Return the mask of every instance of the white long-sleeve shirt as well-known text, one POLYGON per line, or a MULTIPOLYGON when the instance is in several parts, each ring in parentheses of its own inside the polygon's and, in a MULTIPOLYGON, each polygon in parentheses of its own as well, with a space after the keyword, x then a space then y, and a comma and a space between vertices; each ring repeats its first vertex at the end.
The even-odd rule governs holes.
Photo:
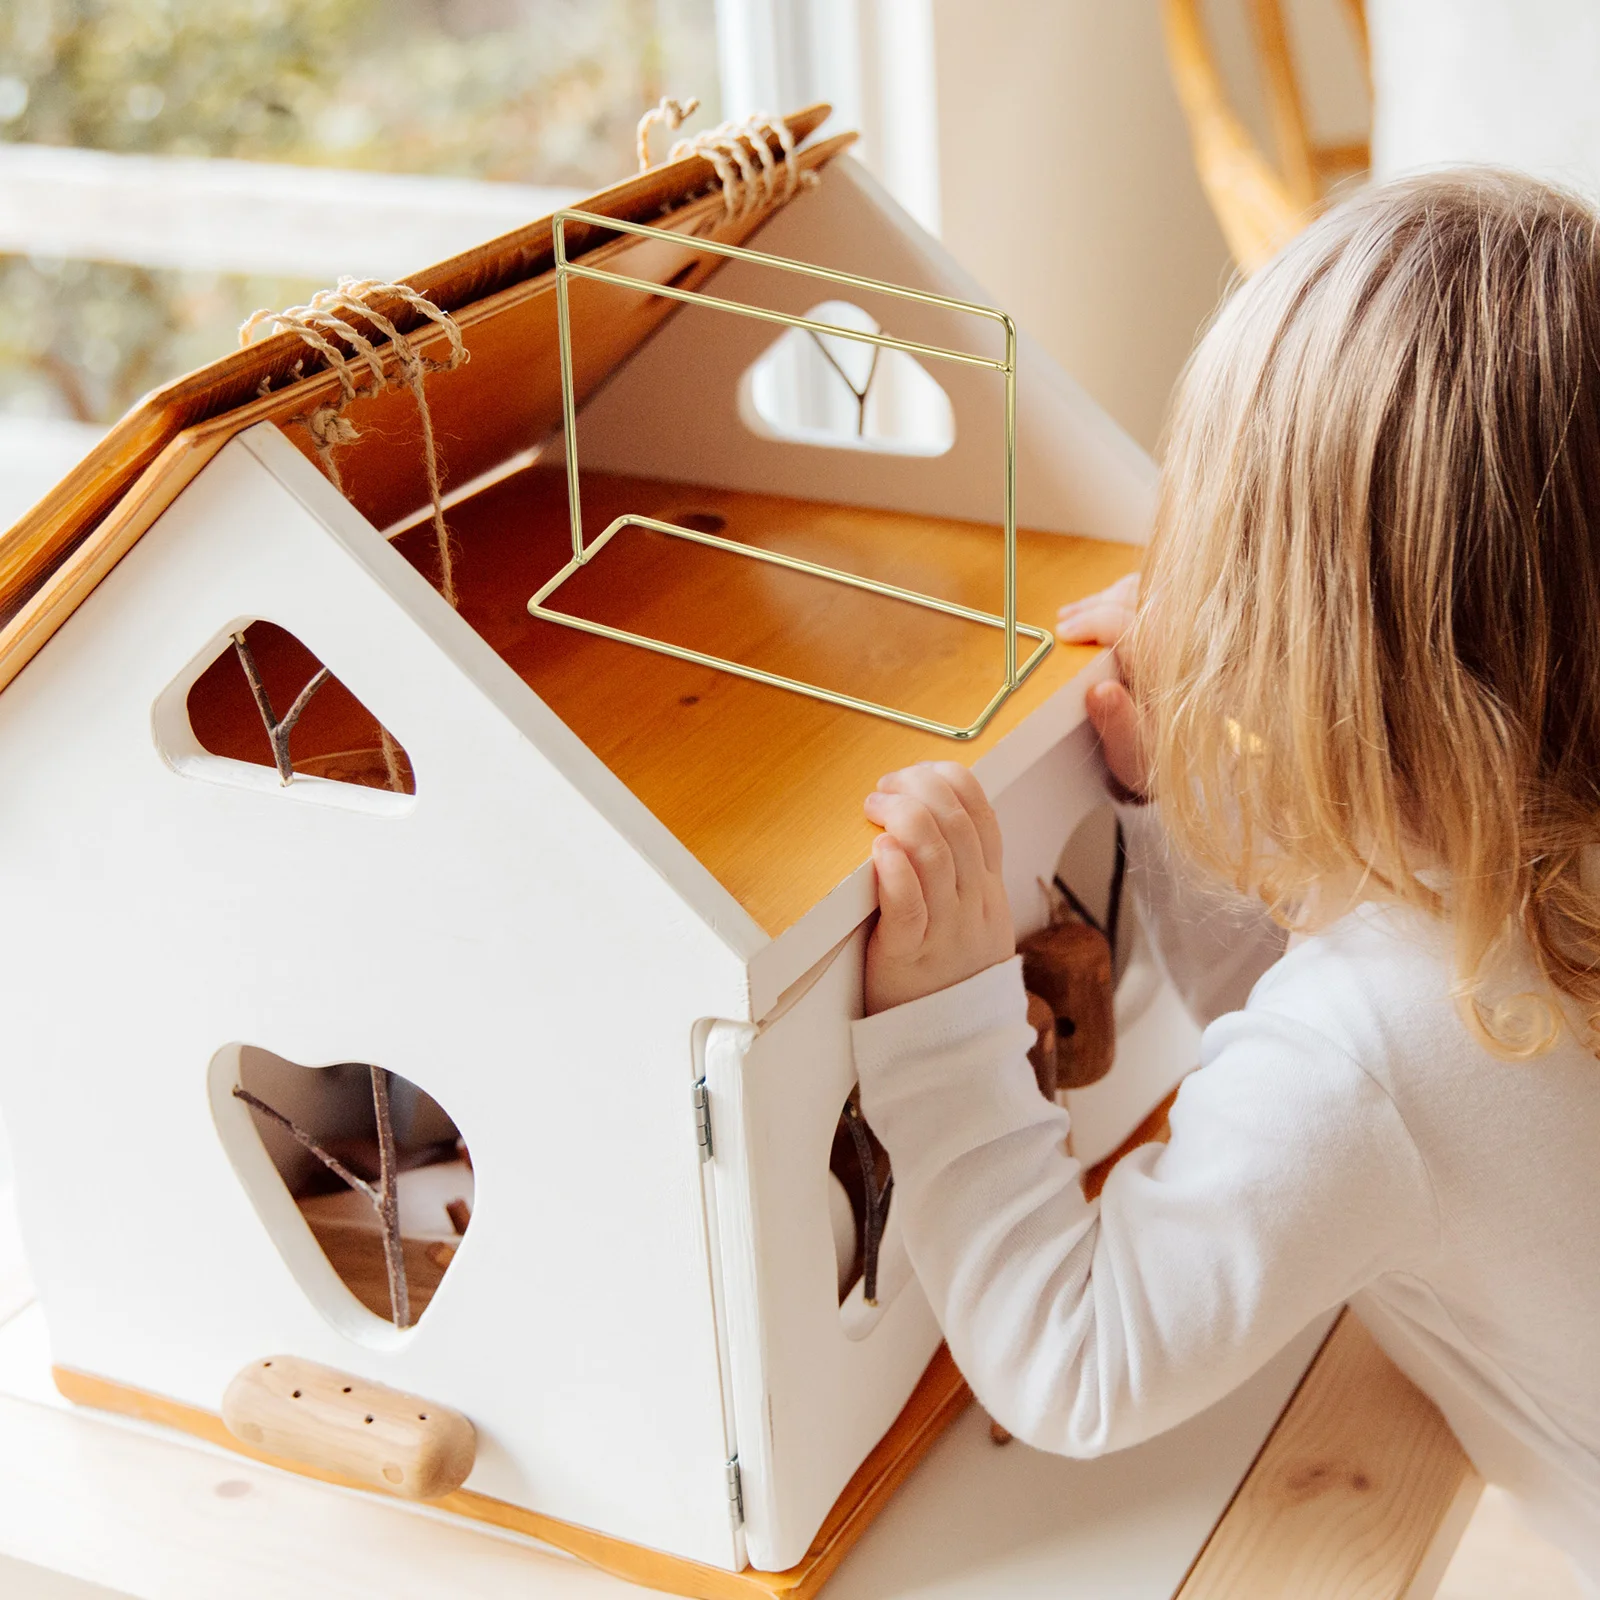
POLYGON ((1279 958, 1283 934, 1214 899, 1202 899, 1167 865, 1157 817, 1127 813, 1132 883, 1147 929, 1179 989, 1197 1010, 1240 1004, 1211 1022, 1171 1114, 1171 1139, 1120 1161, 1096 1203, 1086 1202, 1065 1144, 1068 1116, 1039 1095, 1025 1055, 1031 1039, 1018 960, 854 1025, 864 1113, 890 1152, 908 1251, 957 1361, 986 1409, 1016 1435, 1046 1450, 1084 1456, 1131 1444, 1196 1414, 1255 1372, 1316 1315, 1349 1300, 1394 1361, 1435 1400, 1480 1471, 1518 1496, 1532 1520, 1600 1586, 1600 1063, 1567 1034, 1551 1053, 1525 1064, 1494 1058, 1472 1037, 1452 1001, 1448 930, 1409 913, 1366 905, 1279 958))

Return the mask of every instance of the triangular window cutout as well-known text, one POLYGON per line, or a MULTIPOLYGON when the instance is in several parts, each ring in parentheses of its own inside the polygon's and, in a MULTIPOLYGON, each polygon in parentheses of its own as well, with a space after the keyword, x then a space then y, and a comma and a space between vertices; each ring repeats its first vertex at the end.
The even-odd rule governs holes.
POLYGON ((198 743, 209 753, 275 769, 284 784, 307 776, 412 795, 416 787, 409 757, 364 705, 296 637, 270 621, 258 620, 232 636, 230 643, 192 685, 187 698, 188 720, 198 743))
MULTIPOLYGON (((937 456, 949 450, 954 441, 954 413, 948 396, 931 375, 908 353, 793 327, 774 342, 747 372, 742 393, 747 424, 760 434, 796 442, 918 456, 937 456)), ((827 301, 805 313, 810 319, 869 332, 881 331, 864 309, 844 301, 827 301)))
MULTIPOLYGON (((261 1048, 242 1046, 222 1052, 213 1070, 233 1079, 216 1087, 247 1107, 256 1135, 320 1250, 350 1293, 369 1311, 400 1329, 415 1325, 433 1298, 468 1230, 475 1198, 471 1160, 457 1127, 435 1100, 404 1078, 363 1062, 307 1069, 261 1048)), ((293 1212, 257 1201, 257 1206, 293 1270, 297 1252, 278 1230, 299 1231, 293 1212)))

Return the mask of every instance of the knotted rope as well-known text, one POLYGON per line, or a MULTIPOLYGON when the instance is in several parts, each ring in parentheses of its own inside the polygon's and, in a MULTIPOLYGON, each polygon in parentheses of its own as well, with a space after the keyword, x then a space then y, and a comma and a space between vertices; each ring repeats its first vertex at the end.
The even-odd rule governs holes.
POLYGON ((293 332, 323 358, 339 382, 338 398, 292 420, 306 426, 327 476, 343 490, 334 450, 360 436, 343 412, 355 399, 377 395, 392 384, 405 383, 415 397, 419 415, 443 596, 453 608, 458 608, 452 545, 444 516, 439 458, 424 384, 427 373, 458 368, 470 358, 457 322, 424 296, 405 285, 343 277, 335 289, 318 291, 308 304, 279 311, 257 310, 239 328, 239 345, 249 345, 258 327, 293 332), (371 301, 388 295, 400 300, 445 332, 451 352, 442 360, 425 355, 371 301), (395 357, 396 377, 390 378, 374 329, 395 357), (370 330, 363 333, 350 318, 364 319, 370 330), (348 356, 335 338, 351 346, 348 356))
POLYGON ((783 177, 783 198, 790 198, 799 186, 813 187, 818 181, 814 173, 801 171, 796 161, 796 142, 785 121, 768 113, 758 113, 738 122, 729 122, 674 144, 669 153, 669 161, 700 154, 712 163, 721 184, 727 217, 740 218, 762 200, 773 199, 780 169, 783 177), (783 155, 774 157, 768 133, 776 137, 783 155))
POLYGON ((699 97, 692 96, 683 102, 671 97, 663 97, 656 106, 648 110, 639 118, 636 128, 636 147, 639 173, 647 171, 652 165, 649 150, 650 132, 655 125, 662 125, 673 132, 700 107, 699 97))
MULTIPOLYGON (((799 186, 812 187, 819 181, 814 173, 801 171, 796 161, 796 142, 785 120, 768 113, 757 113, 739 121, 730 121, 673 144, 666 158, 670 162, 697 155, 711 163, 721 185, 727 217, 742 217, 760 201, 773 199, 781 175, 784 199, 791 197, 799 186), (774 156, 769 135, 776 138, 782 153, 774 156)), ((700 104, 696 98, 681 102, 666 96, 640 118, 635 135, 640 172, 650 169, 649 137, 652 129, 659 124, 675 131, 700 104)))

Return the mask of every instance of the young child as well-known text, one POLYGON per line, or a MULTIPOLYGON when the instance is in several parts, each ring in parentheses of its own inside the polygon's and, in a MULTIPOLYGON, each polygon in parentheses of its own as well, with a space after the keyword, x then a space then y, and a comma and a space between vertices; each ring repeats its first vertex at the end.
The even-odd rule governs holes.
POLYGON ((1062 612, 1062 636, 1118 644, 1130 687, 1105 684, 1089 700, 1108 765, 1125 795, 1131 886, 1172 978, 1209 1027, 1171 1115, 1171 1140, 1124 1158, 1092 1205, 1063 1146, 1068 1117, 1037 1094, 994 813, 963 766, 936 762, 890 775, 868 799, 882 910, 867 955, 867 1011, 854 1036, 865 1113, 891 1154, 908 1250, 957 1361, 995 1420, 1040 1448, 1083 1456, 1131 1444, 1192 1416, 1239 1384, 1318 1314, 1349 1300, 1392 1358, 1434 1399, 1480 1470, 1507 1488, 1600 1592, 1600 654, 1600 219, 1578 200, 1513 175, 1474 171, 1376 189, 1324 216, 1231 298, 1198 348, 1178 393, 1144 579, 1062 612), (1206 891, 1168 856, 1173 852, 1248 898, 1206 891))

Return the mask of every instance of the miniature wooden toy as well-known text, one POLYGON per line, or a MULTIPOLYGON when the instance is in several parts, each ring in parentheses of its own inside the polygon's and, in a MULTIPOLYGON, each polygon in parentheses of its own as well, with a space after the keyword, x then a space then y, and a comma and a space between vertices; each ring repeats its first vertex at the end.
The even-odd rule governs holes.
POLYGON ((1112 948, 1103 929, 1065 916, 1032 933, 1021 942, 1024 978, 1031 995, 1046 1005, 1053 1025, 1055 1060, 1052 1082, 1054 1090, 1081 1089, 1099 1081, 1112 1069, 1115 1052, 1115 1031, 1112 948))
MULTIPOLYGON (((921 758, 970 762, 998 807, 1020 936, 1047 924, 1043 881, 1112 874, 1083 690, 1104 667, 1088 649, 1050 649, 974 738, 960 741, 720 670, 722 661, 959 726, 974 721, 1007 671, 1003 634, 969 619, 1004 607, 1000 510, 1008 433, 989 335, 979 363, 920 361, 903 344, 946 350, 975 337, 956 306, 983 295, 830 139, 798 150, 825 112, 737 131, 584 203, 583 212, 676 235, 569 224, 568 257, 611 276, 566 278, 585 535, 635 520, 562 583, 559 607, 603 631, 574 631, 528 609, 573 559, 550 221, 393 286, 346 285, 243 351, 154 396, 0 545, 0 753, 8 778, 0 845, 7 1028, 0 1101, 15 1146, 22 1224, 67 1396, 183 1428, 263 1458, 529 1533, 644 1584, 709 1597, 812 1594, 965 1397, 899 1237, 890 1176, 855 1108, 850 1039, 875 891, 861 799, 882 773, 921 758), (843 325, 891 330, 898 388, 878 397, 866 368, 843 433, 808 422, 809 389, 856 358, 795 321, 843 325), (746 243, 851 278, 844 289, 698 247, 746 243), (951 602, 940 611, 815 576, 807 563, 951 602), (792 560, 787 567, 652 531, 651 520, 792 560), (693 298, 706 285, 771 317, 731 316, 693 298), (674 656, 602 635, 605 629, 673 644, 674 656)), ((1016 614, 1046 631, 1056 606, 1134 568, 1152 504, 1152 468, 1142 455, 1025 336, 1015 346, 1016 614)), ((1125 918, 1112 1071, 1068 1097, 1084 1162, 1111 1152, 1191 1064, 1180 1005, 1125 918)))
POLYGON ((222 1398, 222 1417, 234 1437, 267 1451, 413 1499, 433 1500, 460 1487, 474 1465, 476 1441, 471 1423, 459 1414, 429 1402, 421 1411, 408 1395, 297 1358, 280 1356, 251 1364, 235 1377, 222 1398))

